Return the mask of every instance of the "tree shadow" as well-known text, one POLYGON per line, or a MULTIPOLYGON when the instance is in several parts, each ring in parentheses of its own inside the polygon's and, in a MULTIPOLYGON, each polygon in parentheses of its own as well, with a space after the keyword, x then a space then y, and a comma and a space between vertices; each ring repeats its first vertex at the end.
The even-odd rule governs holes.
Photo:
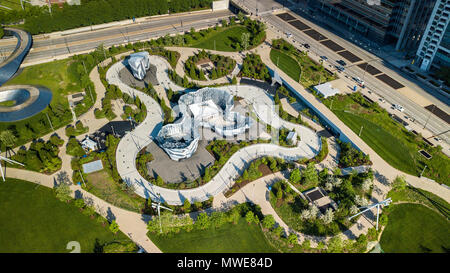
POLYGON ((106 219, 111 223, 114 220, 116 220, 116 218, 110 207, 108 207, 106 215, 106 219))

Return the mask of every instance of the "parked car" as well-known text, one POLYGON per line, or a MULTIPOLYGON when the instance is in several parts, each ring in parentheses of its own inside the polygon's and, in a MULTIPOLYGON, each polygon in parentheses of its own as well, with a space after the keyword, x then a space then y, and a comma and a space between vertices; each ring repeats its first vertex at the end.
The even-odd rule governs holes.
POLYGON ((310 47, 310 45, 306 43, 304 45, 305 48, 309 49, 310 47))

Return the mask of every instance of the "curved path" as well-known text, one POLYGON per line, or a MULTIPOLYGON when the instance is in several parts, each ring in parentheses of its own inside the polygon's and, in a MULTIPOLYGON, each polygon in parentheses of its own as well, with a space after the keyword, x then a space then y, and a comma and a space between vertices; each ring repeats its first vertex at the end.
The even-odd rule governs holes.
MULTIPOLYGON (((108 70, 106 76, 108 83, 116 85, 124 92, 132 96, 137 96, 146 105, 148 113, 145 120, 134 130, 123 137, 119 143, 116 153, 116 159, 118 171, 123 180, 129 184, 134 185, 136 193, 142 197, 158 200, 158 194, 164 202, 173 205, 181 205, 187 198, 190 202, 203 201, 222 192, 234 184, 234 179, 239 176, 250 161, 263 156, 271 156, 278 157, 288 160, 296 160, 302 158, 313 158, 320 150, 321 143, 318 136, 310 128, 286 122, 280 119, 275 109, 273 100, 267 96, 264 90, 253 86, 232 86, 220 87, 228 90, 233 94, 244 98, 249 105, 257 105, 254 109, 259 118, 275 128, 286 127, 290 129, 295 129, 301 138, 297 147, 291 148, 282 147, 274 144, 257 144, 248 146, 233 154, 215 177, 209 182, 197 188, 184 190, 176 190, 159 187, 152 184, 141 176, 137 170, 135 161, 138 152, 152 142, 152 138, 155 137, 162 125, 163 113, 157 102, 147 95, 124 84, 119 77, 119 71, 125 67, 122 62, 118 62, 108 70)), ((165 87, 174 84, 167 81, 167 71, 169 67, 167 63, 161 56, 151 56, 150 62, 157 66, 157 80, 162 83, 165 87)), ((178 90, 183 89, 178 86, 178 90)))
POLYGON ((12 32, 15 37, 17 38, 18 42, 15 49, 0 65, 0 86, 9 80, 16 72, 19 68, 23 60, 28 53, 31 47, 32 43, 32 39, 31 35, 27 32, 23 30, 14 28, 3 28, 7 32, 12 32))

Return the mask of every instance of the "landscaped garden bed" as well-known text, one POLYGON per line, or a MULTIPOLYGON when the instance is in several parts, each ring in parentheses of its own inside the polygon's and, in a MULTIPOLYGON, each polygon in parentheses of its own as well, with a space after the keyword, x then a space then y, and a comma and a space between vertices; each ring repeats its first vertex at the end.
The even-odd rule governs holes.
POLYGON ((229 57, 209 53, 203 50, 192 56, 188 57, 185 63, 184 68, 187 75, 192 79, 206 81, 207 79, 214 80, 226 76, 232 72, 236 65, 236 61, 229 57), (208 67, 203 69, 203 66, 208 67))
POLYGON ((334 174, 329 174, 327 169, 317 174, 313 164, 309 164, 305 170, 301 171, 295 169, 291 174, 289 180, 298 190, 303 191, 319 186, 323 188, 327 191, 329 198, 338 204, 336 210, 329 208, 321 212, 317 206, 313 205, 297 193, 286 183, 281 180, 273 185, 270 194, 270 203, 280 217, 290 227, 299 232, 312 235, 323 236, 335 235, 349 228, 356 220, 348 221, 348 216, 358 212, 357 207, 367 205, 372 189, 372 183, 373 175, 371 172, 362 174, 353 174, 349 176, 341 177, 334 174))

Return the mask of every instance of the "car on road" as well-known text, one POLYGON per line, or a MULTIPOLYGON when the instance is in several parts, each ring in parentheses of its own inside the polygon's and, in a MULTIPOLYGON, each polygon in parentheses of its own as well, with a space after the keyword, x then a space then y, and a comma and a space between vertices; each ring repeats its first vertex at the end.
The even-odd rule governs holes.
POLYGON ((361 87, 364 86, 364 81, 363 81, 358 77, 353 77, 353 81, 354 79, 361 87))
POLYGON ((347 65, 345 61, 341 60, 339 60, 336 62, 342 66, 346 66, 347 65))
POLYGON ((383 103, 386 102, 384 98, 379 98, 379 101, 383 103))
POLYGON ((325 56, 320 56, 321 59, 325 61, 326 61, 329 59, 325 56))
POLYGON ((345 69, 343 66, 336 66, 336 67, 338 71, 338 72, 342 72, 346 70, 345 69))
POLYGON ((402 106, 398 104, 393 104, 393 108, 401 112, 405 111, 404 110, 403 106, 402 106))
POLYGON ((286 32, 286 36, 289 38, 293 37, 292 36, 292 34, 288 32, 286 32))
POLYGON ((306 43, 304 45, 305 48, 309 49, 310 47, 310 45, 306 43))
POLYGON ((434 137, 434 141, 435 140, 439 142, 443 141, 442 140, 442 139, 438 137, 434 137))

